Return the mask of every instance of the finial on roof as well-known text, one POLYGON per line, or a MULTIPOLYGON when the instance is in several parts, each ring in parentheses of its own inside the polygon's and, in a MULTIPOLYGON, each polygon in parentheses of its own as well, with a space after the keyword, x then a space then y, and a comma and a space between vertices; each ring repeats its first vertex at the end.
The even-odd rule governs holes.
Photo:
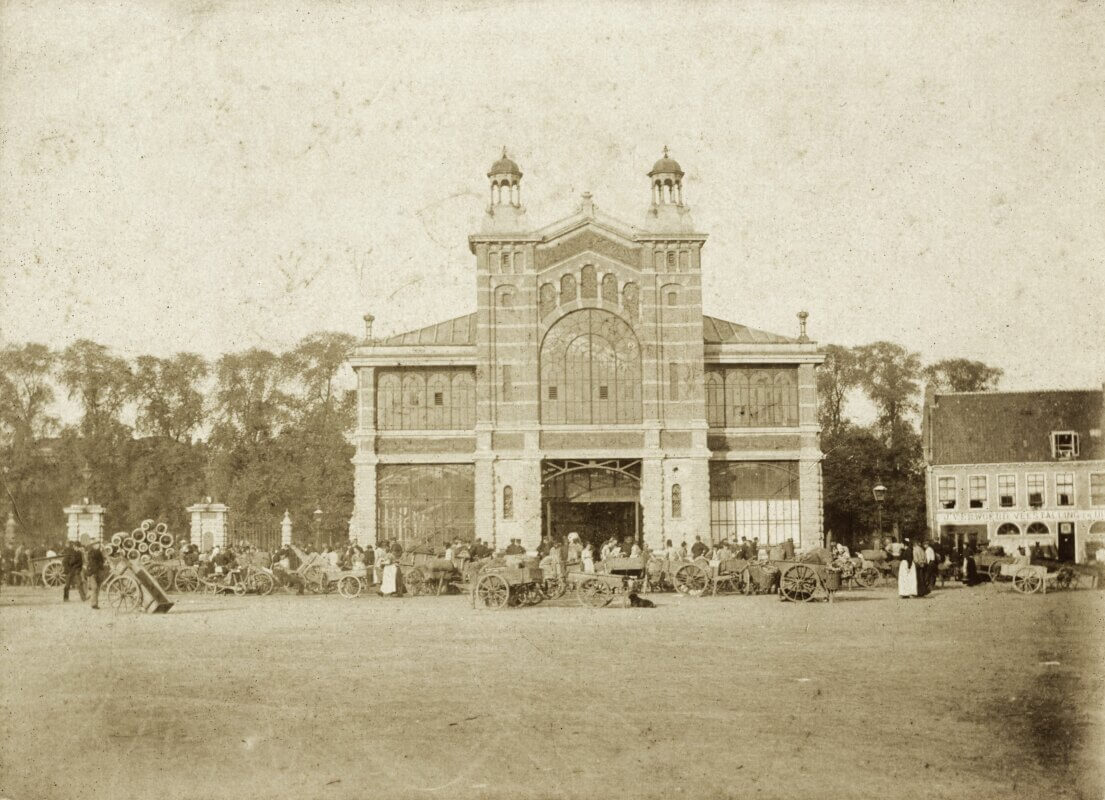
POLYGON ((667 158, 669 155, 669 149, 667 145, 664 145, 663 150, 663 157, 667 158))
POLYGON ((363 319, 365 327, 365 342, 372 342, 372 332, 374 317, 371 313, 367 313, 363 315, 363 319))
POLYGON ((807 321, 809 314, 805 310, 798 312, 797 316, 800 323, 800 333, 797 341, 804 343, 809 342, 809 338, 807 334, 807 321))

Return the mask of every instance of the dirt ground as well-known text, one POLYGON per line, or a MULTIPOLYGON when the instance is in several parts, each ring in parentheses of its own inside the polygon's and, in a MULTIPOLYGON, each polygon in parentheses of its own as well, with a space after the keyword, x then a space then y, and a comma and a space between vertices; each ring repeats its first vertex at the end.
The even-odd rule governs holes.
POLYGON ((569 604, 492 612, 472 609, 462 596, 399 599, 275 596, 265 598, 184 596, 167 616, 121 615, 60 601, 60 590, 4 588, 1 595, 0 798, 43 798, 479 798, 628 797, 641 798, 1094 798, 1105 797, 1105 592, 1077 591, 1022 597, 1005 586, 955 587, 903 602, 889 589, 841 593, 835 603, 788 604, 770 596, 701 598, 654 595, 658 609, 589 609, 569 604))

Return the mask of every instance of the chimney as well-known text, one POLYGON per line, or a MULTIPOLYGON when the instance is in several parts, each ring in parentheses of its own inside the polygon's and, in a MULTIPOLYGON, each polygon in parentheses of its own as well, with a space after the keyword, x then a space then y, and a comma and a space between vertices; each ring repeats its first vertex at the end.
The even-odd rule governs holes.
POLYGON ((374 315, 367 313, 363 317, 365 332, 364 339, 366 343, 372 342, 373 340, 372 330, 374 319, 374 315))

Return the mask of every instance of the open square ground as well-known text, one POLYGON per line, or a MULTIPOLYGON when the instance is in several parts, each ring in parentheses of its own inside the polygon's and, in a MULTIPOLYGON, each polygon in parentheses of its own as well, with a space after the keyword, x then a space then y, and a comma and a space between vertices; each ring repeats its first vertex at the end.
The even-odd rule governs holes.
POLYGON ((541 797, 1102 798, 1104 594, 1093 590, 1018 596, 1005 586, 948 587, 925 599, 900 601, 890 589, 842 593, 834 603, 789 604, 768 596, 702 598, 656 595, 657 609, 588 609, 569 604, 492 612, 471 609, 467 597, 378 598, 181 596, 169 615, 118 614, 60 600, 60 590, 4 589, 0 601, 3 670, 0 796, 14 800, 34 798, 498 798, 541 797))

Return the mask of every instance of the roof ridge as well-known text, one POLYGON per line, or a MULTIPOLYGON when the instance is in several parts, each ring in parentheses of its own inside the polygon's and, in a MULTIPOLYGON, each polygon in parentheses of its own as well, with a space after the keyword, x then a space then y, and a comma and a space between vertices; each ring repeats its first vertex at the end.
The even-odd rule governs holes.
POLYGON ((1023 394, 1092 393, 1102 394, 1104 389, 1096 388, 1078 388, 1074 389, 1032 389, 1010 390, 986 390, 957 392, 945 391, 938 391, 933 394, 939 397, 970 396, 982 396, 1023 394))

